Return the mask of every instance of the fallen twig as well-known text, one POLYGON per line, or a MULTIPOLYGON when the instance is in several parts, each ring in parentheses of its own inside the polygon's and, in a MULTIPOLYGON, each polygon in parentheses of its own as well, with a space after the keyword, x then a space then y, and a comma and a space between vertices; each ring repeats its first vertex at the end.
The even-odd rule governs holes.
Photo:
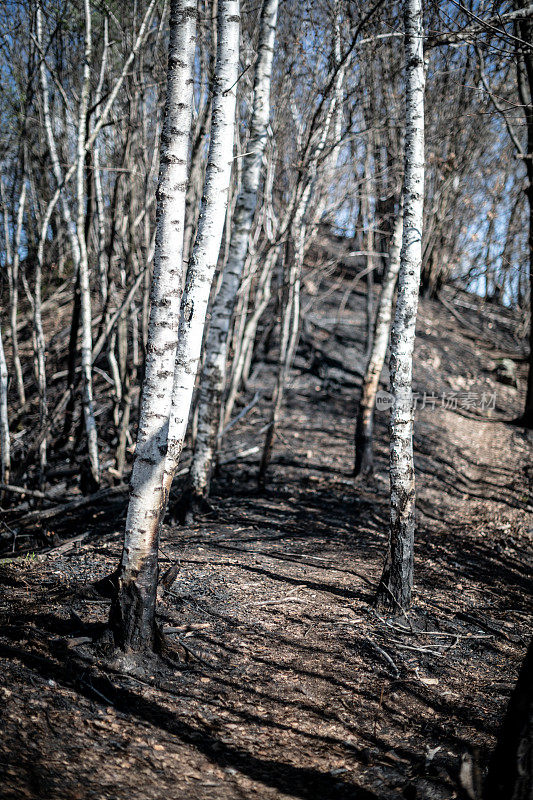
POLYGON ((251 402, 240 411, 225 427, 220 434, 218 438, 222 439, 226 432, 230 430, 235 424, 248 414, 259 401, 262 396, 260 392, 256 392, 254 397, 251 402))
POLYGON ((395 673, 394 677, 399 677, 400 673, 398 668, 393 660, 387 652, 383 649, 374 641, 369 637, 365 635, 363 638, 384 658, 395 673))
POLYGON ((17 525, 24 525, 35 522, 47 520, 64 513, 93 504, 107 498, 122 494, 126 489, 125 485, 120 485, 99 490, 94 494, 78 498, 69 502, 54 507, 49 509, 43 509, 32 511, 16 520, 17 525))
POLYGON ((307 603, 308 601, 302 598, 291 597, 296 591, 307 587, 304 585, 300 585, 295 587, 287 593, 287 595, 282 598, 264 601, 260 601, 254 602, 250 605, 261 606, 281 603, 286 602, 296 602, 307 603))
POLYGON ((72 548, 76 544, 88 538, 90 534, 89 532, 85 532, 69 539, 63 542, 59 545, 49 547, 37 553, 33 550, 27 551, 1 559, 0 560, 0 564, 7 563, 30 556, 35 560, 42 560, 47 557, 50 553, 59 553, 66 552, 72 548))
MULTIPOLYGON (((59 497, 56 496, 55 498, 44 492, 30 489, 9 484, 2 484, 0 486, 0 491, 3 491, 14 494, 25 495, 29 497, 46 500, 52 502, 59 497)), ((65 496, 59 496, 60 500, 65 496)))
MULTIPOLYGON (((390 641, 398 647, 406 650, 423 653, 430 654, 441 658, 443 654, 431 648, 438 647, 443 647, 443 645, 434 645, 425 647, 421 646, 408 645, 395 639, 391 638, 390 641)), ((450 646, 446 646, 448 650, 450 646)))

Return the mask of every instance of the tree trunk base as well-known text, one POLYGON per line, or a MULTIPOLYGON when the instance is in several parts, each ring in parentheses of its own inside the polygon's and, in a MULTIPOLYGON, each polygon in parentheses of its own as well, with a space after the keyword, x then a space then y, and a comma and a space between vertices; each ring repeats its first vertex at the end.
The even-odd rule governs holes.
POLYGON ((157 551, 148 559, 150 563, 144 565, 137 575, 131 575, 125 576, 120 572, 117 579, 117 590, 113 598, 110 611, 109 626, 113 636, 116 648, 127 654, 133 653, 142 654, 154 652, 156 647, 157 635, 155 615, 158 576, 157 551))
POLYGON ((533 796, 533 639, 530 644, 517 681, 509 702, 505 717, 498 736, 498 741, 490 761, 485 787, 484 800, 530 800, 533 796))
POLYGON ((156 675, 161 672, 163 666, 161 656, 163 655, 162 634, 158 631, 155 640, 154 650, 148 650, 140 652, 125 652, 116 646, 113 631, 108 627, 94 643, 94 649, 99 665, 103 661, 111 670, 143 679, 156 675))
POLYGON ((374 599, 373 604, 376 609, 390 616, 399 616, 404 615, 405 611, 401 604, 397 599, 391 586, 391 558, 390 553, 387 556, 382 575, 374 599))
POLYGON ((367 479, 372 477, 374 470, 373 447, 373 429, 372 410, 366 407, 361 404, 359 410, 356 423, 355 442, 355 457, 353 474, 355 478, 361 477, 367 479))
POLYGON ((169 505, 169 513, 172 520, 178 524, 183 525, 192 525, 198 517, 202 515, 213 511, 213 507, 204 494, 195 492, 193 488, 189 486, 182 494, 177 501, 169 505))
POLYGON ((374 469, 373 452, 371 442, 365 442, 362 448, 358 443, 356 454, 353 476, 356 481, 372 481, 374 474, 374 469))
POLYGON ((93 583, 89 587, 90 591, 94 592, 99 596, 103 598, 113 599, 117 595, 118 588, 119 568, 117 568, 109 575, 93 583))
POLYGON ((387 582, 382 579, 378 587, 373 604, 376 609, 391 616, 401 616, 403 610, 392 594, 387 582))
POLYGON ((511 420, 509 424, 524 428, 527 430, 533 430, 533 409, 527 411, 523 414, 517 418, 511 420))

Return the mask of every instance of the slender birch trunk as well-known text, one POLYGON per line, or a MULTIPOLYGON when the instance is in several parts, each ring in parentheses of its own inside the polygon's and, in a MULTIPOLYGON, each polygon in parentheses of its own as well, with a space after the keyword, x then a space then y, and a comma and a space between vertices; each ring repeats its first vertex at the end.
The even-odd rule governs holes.
POLYGON ((194 241, 195 233, 201 208, 202 191, 205 180, 206 158, 205 152, 207 140, 210 134, 211 112, 211 105, 207 98, 199 114, 191 147, 190 168, 186 199, 185 223, 184 234, 183 259, 187 266, 194 241))
POLYGON ((370 195, 373 185, 371 174, 371 154, 370 143, 368 143, 364 171, 365 187, 362 201, 363 211, 362 216, 366 230, 366 234, 362 238, 367 253, 366 264, 366 300, 365 305, 366 327, 365 356, 368 362, 372 348, 373 330, 373 294, 374 278, 373 274, 374 266, 374 227, 375 219, 371 219, 372 215, 370 205, 370 195))
POLYGON ((165 470, 164 491, 168 494, 181 455, 201 352, 208 301, 220 251, 230 188, 235 125, 236 85, 238 75, 240 24, 240 0, 219 0, 217 54, 212 111, 211 135, 204 192, 204 206, 190 260, 181 311, 168 440, 168 451, 165 470))
POLYGON ((355 442, 355 460, 354 475, 371 475, 373 471, 373 418, 377 391, 389 341, 394 293, 400 265, 400 256, 403 228, 403 203, 401 203, 399 212, 395 222, 389 252, 388 266, 383 281, 376 317, 372 347, 363 380, 356 425, 355 442))
POLYGON ((46 214, 41 226, 35 271, 35 280, 33 300, 33 334, 39 401, 39 447, 40 481, 44 481, 44 474, 47 463, 47 429, 48 413, 46 367, 46 347, 42 322, 42 278, 44 258, 44 250, 49 224, 49 218, 46 214))
MULTIPOLYGON (((36 20, 37 40, 41 55, 39 66, 39 75, 42 98, 43 118, 47 142, 57 187, 62 187, 64 179, 54 134, 50 109, 49 90, 47 68, 43 54, 45 50, 43 38, 42 11, 42 5, 39 1, 36 12, 36 20)), ((75 272, 79 269, 80 253, 79 242, 77 234, 76 224, 72 218, 68 201, 63 191, 59 197, 62 216, 70 243, 75 272)))
MULTIPOLYGON (((100 148, 98 138, 93 145, 93 172, 95 192, 95 200, 97 215, 97 266, 102 304, 106 306, 108 290, 108 276, 106 268, 105 247, 105 212, 100 165, 100 148)), ((104 36, 103 49, 99 79, 95 94, 95 104, 100 105, 107 63, 109 47, 108 22, 107 15, 104 19, 104 36)))
MULTIPOLYGON (((21 191, 19 197, 17 215, 14 232, 12 254, 8 264, 8 275, 10 295, 10 324, 13 366, 14 370, 19 404, 23 406, 25 402, 25 393, 22 368, 19 352, 18 332, 17 330, 20 250, 23 221, 26 198, 26 172, 23 170, 21 191)), ((6 223, 5 237, 8 242, 9 231, 6 223)))
POLYGON ((225 384, 229 331, 249 247, 250 235, 255 212, 270 113, 270 85, 278 6, 278 0, 264 0, 260 17, 260 26, 249 141, 242 168, 242 181, 233 216, 228 256, 223 273, 221 285, 214 302, 206 345, 206 354, 201 376, 198 409, 197 435, 190 474, 191 492, 193 505, 197 505, 209 492, 210 479, 216 452, 223 392, 225 384))
MULTIPOLYGON (((530 298, 530 320, 529 340, 530 347, 526 396, 524 412, 520 420, 526 428, 533 429, 533 266, 533 54, 531 48, 520 44, 520 51, 521 57, 517 63, 519 93, 523 108, 527 133, 526 154, 525 161, 527 176, 526 194, 528 202, 528 242, 530 298), (523 59, 523 71, 520 63, 523 59)), ((519 21, 517 28, 523 42, 531 42, 533 35, 533 19, 531 13, 519 21)), ((514 6, 522 10, 526 5, 525 0, 515 0, 514 6)))
MULTIPOLYGON (((292 221, 290 234, 286 244, 283 259, 283 278, 280 308, 280 345, 276 381, 272 395, 270 417, 266 432, 258 474, 258 486, 264 486, 266 474, 270 461, 277 427, 284 397, 284 393, 297 341, 299 323, 300 281, 305 249, 306 226, 304 221, 309 202, 311 198, 315 175, 306 185, 298 203, 292 221)), ((320 144, 325 145, 327 134, 326 126, 320 144)), ((311 168, 312 175, 316 165, 316 161, 311 168)))
POLYGON ((2 332, 0 328, 0 481, 3 483, 9 483, 11 463, 10 454, 10 439, 7 396, 8 388, 8 374, 2 338, 2 332))
MULTIPOLYGON (((223 428, 229 423, 241 383, 247 380, 252 360, 257 329, 259 321, 267 307, 271 297, 271 286, 273 270, 278 256, 277 249, 274 245, 274 230, 277 230, 278 221, 272 209, 272 195, 275 169, 274 160, 274 142, 271 140, 271 151, 267 159, 266 172, 262 195, 262 221, 257 226, 258 233, 263 228, 271 247, 263 256, 263 264, 254 291, 250 287, 246 304, 242 305, 242 318, 233 333, 233 356, 223 412, 223 428)), ((250 282, 258 267, 258 259, 255 252, 250 254, 250 282)), ((219 438, 219 448, 221 443, 219 438)))
POLYGON ((224 410, 224 417, 223 424, 227 425, 230 421, 234 406, 242 381, 247 380, 251 363, 258 324, 270 301, 272 292, 271 287, 273 271, 278 257, 277 250, 273 248, 266 255, 255 292, 252 312, 246 320, 242 332, 242 337, 239 341, 235 353, 224 410))
MULTIPOLYGON (((307 227, 306 221, 317 182, 319 160, 325 148, 334 117, 335 108, 342 103, 342 88, 344 79, 345 67, 340 58, 340 29, 337 14, 335 24, 334 54, 336 63, 335 79, 332 88, 332 95, 326 112, 320 137, 310 159, 307 178, 300 192, 296 192, 294 210, 288 226, 290 234, 288 238, 294 240, 294 252, 290 254, 290 248, 286 247, 285 253, 280 326, 280 349, 277 376, 273 394, 270 418, 266 433, 258 475, 258 485, 263 486, 271 457, 275 434, 282 406, 285 388, 298 340, 300 308, 300 290, 301 274, 304 261, 307 227)), ((337 145, 333 149, 332 158, 336 158, 337 145)))
MULTIPOLYGON (((205 145, 210 135, 211 117, 211 96, 208 88, 194 123, 191 139, 190 168, 186 199, 183 253, 183 259, 185 263, 185 273, 188 264, 195 238, 201 206, 202 193, 205 181, 206 161, 205 145)), ((199 55, 201 75, 206 76, 208 87, 212 81, 215 71, 217 44, 217 18, 218 0, 205 0, 203 11, 205 22, 204 36, 207 40, 199 55)), ((200 42, 203 36, 199 36, 200 42)))
POLYGON ((97 485, 100 481, 100 472, 96 424, 94 413, 92 373, 92 317, 90 287, 90 279, 87 248, 85 197, 85 156, 87 133, 87 122, 90 94, 90 87, 92 43, 90 0, 84 0, 85 16, 85 44, 83 78, 80 95, 78 125, 76 182, 77 194, 77 214, 76 227, 80 257, 79 266, 79 275, 81 310, 81 364, 83 387, 83 410, 87 440, 90 469, 92 477, 97 485))
POLYGON ((291 254, 288 242, 284 260, 284 281, 282 291, 280 349, 277 377, 273 393, 270 419, 266 434, 258 475, 258 483, 260 487, 264 485, 266 473, 271 457, 275 433, 278 423, 284 397, 284 393, 298 338, 300 303, 300 285, 301 267, 303 263, 305 230, 302 215, 298 215, 299 233, 295 252, 291 254))
POLYGON ((182 257, 188 151, 192 112, 197 7, 196 0, 172 0, 170 11, 170 33, 165 110, 160 149, 160 166, 157 195, 157 220, 148 338, 135 461, 130 482, 130 496, 118 582, 118 592, 111 609, 110 622, 117 645, 127 651, 140 651, 153 649, 155 630, 155 606, 158 569, 157 554, 160 513, 164 503, 162 486, 166 454, 181 295, 183 266, 182 257))
POLYGON ((378 590, 376 601, 379 606, 395 613, 410 606, 413 578, 415 511, 415 483, 412 434, 413 430, 412 365, 421 270, 424 185, 424 77, 422 0, 405 0, 404 11, 406 82, 406 113, 403 239, 400 263, 398 296, 391 340, 391 389, 393 400, 391 415, 390 461, 391 505, 389 550, 378 590))

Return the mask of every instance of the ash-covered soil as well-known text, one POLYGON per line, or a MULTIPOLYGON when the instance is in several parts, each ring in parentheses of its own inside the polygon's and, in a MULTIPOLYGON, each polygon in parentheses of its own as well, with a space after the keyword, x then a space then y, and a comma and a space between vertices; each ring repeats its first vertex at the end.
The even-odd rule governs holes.
MULTIPOLYGON (((348 285, 342 282, 321 301, 328 280, 307 279, 302 341, 292 374, 265 493, 256 491, 257 452, 222 467, 213 487, 212 510, 190 527, 167 523, 161 543, 162 570, 175 563, 181 568, 171 588, 160 590, 159 619, 166 637, 162 656, 141 674, 127 675, 111 667, 93 646, 107 617, 109 602, 86 591, 87 585, 111 572, 119 558, 127 494, 119 488, 93 504, 27 525, 0 568, 2 586, 0 656, 2 673, 0 795, 4 798, 167 798, 173 800, 260 798, 439 799, 469 796, 459 769, 464 758, 482 773, 531 635, 532 458, 529 436, 507 422, 521 413, 525 368, 511 313, 447 291, 445 298, 461 318, 436 301, 422 301, 419 319, 414 385, 421 398, 415 424, 418 506, 414 608, 405 618, 384 619, 373 611, 372 599, 386 547, 388 508, 386 412, 376 413, 377 478, 369 485, 352 483, 353 427, 363 361, 364 300, 353 293, 339 319, 336 312, 348 285), (518 387, 500 383, 493 368, 508 354, 518 363, 518 387)), ((225 458, 261 446, 275 364, 260 354, 242 405, 260 391, 261 399, 232 430, 224 444, 225 458)), ((5 514, 5 524, 15 532, 23 510, 5 514)))

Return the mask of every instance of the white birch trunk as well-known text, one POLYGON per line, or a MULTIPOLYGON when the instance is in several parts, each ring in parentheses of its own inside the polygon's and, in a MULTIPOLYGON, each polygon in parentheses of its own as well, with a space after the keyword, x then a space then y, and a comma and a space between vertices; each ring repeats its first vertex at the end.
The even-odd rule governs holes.
POLYGON ((238 76, 240 21, 240 0, 219 0, 217 58, 214 81, 211 133, 204 192, 204 204, 189 265, 185 290, 182 303, 169 428, 168 451, 165 474, 165 492, 169 492, 174 473, 178 464, 185 436, 196 376, 199 364, 208 301, 220 251, 228 200, 232 165, 235 122, 236 84, 238 76))
MULTIPOLYGON (((97 266, 102 304, 105 308, 108 292, 108 279, 105 254, 105 213, 102 184, 100 165, 100 148, 98 139, 94 142, 93 155, 94 180, 97 217, 97 266)), ((95 104, 100 105, 109 49, 108 20, 107 15, 104 19, 104 38, 102 58, 99 79, 95 94, 95 104)))
POLYGON ((404 11, 406 79, 406 113, 403 244, 401 254, 398 295, 391 341, 391 388, 393 403, 391 412, 390 467, 391 496, 390 549, 378 591, 377 602, 395 613, 410 606, 413 577, 413 558, 415 519, 415 484, 412 435, 413 427, 412 383, 412 366, 421 269, 424 186, 424 77, 422 0, 405 0, 404 11))
POLYGON ((16 381, 19 402, 22 407, 25 402, 25 395, 22 368, 19 353, 17 324, 18 310, 18 273, 20 261, 20 247, 23 218, 26 195, 26 174, 23 170, 21 191, 19 197, 18 208, 13 240, 13 247, 11 247, 11 228, 3 182, 0 181, 0 198, 3 209, 3 214, 5 249, 5 264, 8 276, 9 292, 9 304, 10 308, 9 315, 12 349, 12 358, 16 381))
POLYGON ((10 292, 10 324, 12 344, 12 356, 19 402, 21 406, 25 404, 25 394, 22 369, 19 352, 17 325, 18 319, 18 291, 21 238, 26 197, 26 173, 24 169, 22 179, 22 185, 20 194, 14 236, 11 268, 9 272, 10 292))
MULTIPOLYGON (((270 300, 272 274, 277 258, 277 249, 273 247, 263 255, 263 265, 254 292, 250 289, 247 303, 243 305, 243 314, 238 326, 233 333, 233 355, 227 391, 224 403, 222 426, 226 427, 231 418, 235 401, 242 382, 247 380, 251 364, 258 323, 270 300)), ((256 229, 258 233, 263 229, 270 244, 274 245, 274 232, 278 226, 278 221, 272 206, 272 195, 275 169, 274 160, 274 143, 271 139, 270 152, 267 157, 267 166, 262 195, 262 219, 257 222, 256 229)), ((258 261, 255 251, 250 256, 250 282, 258 267, 258 261)), ((218 442, 219 448, 221 444, 220 438, 218 442)))
POLYGON ((50 217, 45 216, 41 228, 37 256, 33 302, 33 334, 39 401, 39 447, 40 481, 43 482, 47 459, 47 421, 48 415, 46 369, 46 348, 42 320, 42 279, 44 256, 44 250, 50 217))
POLYGON ((92 43, 90 0, 84 0, 85 16, 85 45, 83 74, 79 105, 77 151, 76 185, 77 191, 77 216, 76 225, 79 253, 79 278, 81 313, 81 365, 83 388, 83 397, 82 402, 87 441, 90 468, 92 477, 97 485, 100 481, 100 473, 96 425, 94 412, 92 376, 92 319, 89 266, 85 233, 85 150, 87 135, 87 113, 89 109, 92 43))
POLYGON ((373 471, 373 419, 376 395, 389 341, 394 293, 400 266, 400 256, 403 228, 403 203, 401 203, 398 215, 395 221, 389 252, 388 266, 383 280, 376 317, 372 347, 363 380, 356 424, 355 445, 355 460, 354 475, 370 475, 373 471))
POLYGON ((111 623, 117 645, 126 650, 139 651, 153 648, 155 624, 155 597, 157 578, 157 548, 160 511, 163 503, 162 488, 166 453, 181 295, 183 263, 182 257, 188 151, 192 111, 194 61, 196 40, 196 0, 172 0, 170 14, 170 33, 166 103, 160 150, 160 167, 157 196, 157 220, 148 339, 136 455, 130 483, 130 496, 119 576, 118 594, 111 611, 111 623))
MULTIPOLYGON (((300 307, 300 284, 305 252, 308 213, 316 185, 320 158, 325 148, 335 109, 342 100, 342 88, 344 77, 344 67, 342 64, 337 70, 331 99, 327 108, 320 137, 310 159, 306 180, 302 187, 296 186, 294 209, 287 226, 294 244, 294 253, 289 254, 286 247, 280 328, 280 350, 277 377, 273 393, 270 419, 266 433, 258 475, 258 486, 263 486, 271 457, 276 430, 282 406, 285 387, 298 340, 300 307)), ((340 29, 336 18, 335 30, 334 53, 336 59, 340 57, 340 29)))
POLYGON ((8 415, 7 393, 8 389, 8 374, 3 344, 1 328, 0 331, 0 481, 3 483, 9 483, 11 462, 10 457, 10 439, 8 415))
MULTIPOLYGON (((63 186, 64 178, 60 162, 52 124, 49 99, 49 91, 47 69, 44 57, 41 55, 39 67, 39 75, 42 95, 43 117, 48 147, 52 164, 53 173, 58 187, 63 186)), ((80 255, 79 243, 77 235, 76 225, 72 218, 69 206, 65 194, 61 192, 60 199, 60 206, 71 248, 75 271, 76 273, 79 267, 80 255)), ((43 37, 42 14, 42 6, 39 2, 36 12, 37 41, 42 55, 45 51, 43 37)))
POLYGON ((253 310, 245 322, 242 337, 238 344, 233 363, 227 396, 225 403, 223 425, 227 425, 230 421, 233 409, 242 380, 247 379, 251 362, 258 324, 269 303, 271 296, 271 285, 273 272, 278 256, 277 251, 273 249, 266 255, 255 293, 253 310))
POLYGON ((261 12, 250 134, 242 167, 242 181, 233 216, 228 256, 223 273, 221 285, 214 302, 206 345, 206 353, 200 381, 197 434, 190 474, 191 487, 193 498, 200 499, 209 493, 209 485, 217 444, 222 399, 225 383, 229 329, 248 251, 251 230, 255 212, 270 113, 270 86, 278 6, 278 0, 264 0, 261 12))

